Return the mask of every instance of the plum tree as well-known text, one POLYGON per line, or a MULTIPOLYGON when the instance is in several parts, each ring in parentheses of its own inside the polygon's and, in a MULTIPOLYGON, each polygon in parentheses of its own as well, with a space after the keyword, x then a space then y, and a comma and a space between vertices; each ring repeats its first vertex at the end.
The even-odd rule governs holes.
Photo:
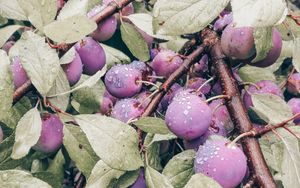
POLYGON ((196 173, 202 173, 212 178, 218 182, 222 187, 227 188, 231 188, 235 187, 240 184, 244 177, 246 173, 247 169, 247 159, 243 152, 240 148, 235 145, 229 144, 230 140, 218 138, 214 140, 207 140, 203 146, 200 146, 197 152, 194 164, 194 169, 196 173))
POLYGON ((62 143, 63 139, 63 125, 61 121, 57 115, 47 113, 42 116, 42 129, 41 134, 38 141, 34 147, 33 145, 33 149, 46 153, 50 153, 55 151, 59 149, 62 143))
MULTIPOLYGON (((300 98, 293 98, 289 100, 287 104, 289 105, 294 115, 297 115, 295 114, 300 113, 300 98)), ((297 124, 300 124, 300 116, 295 119, 294 118, 294 122, 297 124)))
POLYGON ((295 95, 299 95, 300 93, 300 73, 296 73, 292 74, 288 79, 287 86, 287 91, 292 94, 295 95))
POLYGON ((103 68, 105 66, 106 60, 105 52, 98 42, 97 42, 90 37, 85 37, 85 38, 75 44, 75 48, 79 55, 81 59, 83 66, 83 73, 88 75, 92 75, 103 68))
POLYGON ((128 99, 124 99, 117 101, 115 105, 112 110, 111 117, 112 117, 126 123, 130 120, 132 120, 138 117, 142 114, 144 108, 140 107, 140 103, 139 101, 135 99, 130 98, 128 99))
POLYGON ((212 114, 211 110, 207 104, 199 97, 197 95, 186 92, 180 92, 178 96, 178 93, 173 99, 166 112, 165 121, 168 127, 173 133, 179 137, 187 140, 191 140, 201 136, 207 131, 212 119, 212 114))
POLYGON ((141 90, 142 86, 142 82, 138 82, 142 80, 142 75, 140 71, 131 67, 132 66, 126 65, 115 65, 106 73, 105 77, 105 81, 106 89, 107 89, 109 93, 118 98, 126 98, 131 97, 138 93, 141 90))
POLYGON ((170 50, 161 50, 155 57, 153 60, 151 65, 157 76, 163 76, 167 77, 168 76, 176 70, 183 62, 183 61, 180 56, 176 53, 170 50))
POLYGON ((244 103, 247 109, 248 108, 251 106, 253 106, 252 99, 251 95, 254 94, 272 94, 276 95, 280 97, 283 97, 283 95, 280 88, 274 83, 271 81, 267 80, 263 80, 256 83, 254 84, 256 85, 250 85, 249 87, 244 94, 243 99, 244 103))
POLYGON ((17 56, 13 58, 11 65, 11 69, 13 77, 13 79, 15 90, 24 84, 29 79, 26 72, 23 67, 21 63, 21 59, 17 56))
POLYGON ((75 85, 80 79, 83 71, 83 65, 80 57, 78 53, 75 50, 75 56, 73 60, 68 64, 61 65, 66 75, 70 85, 71 86, 75 85))
POLYGON ((221 44, 223 52, 229 57, 233 58, 234 59, 247 59, 251 57, 255 54, 255 48, 253 34, 253 28, 249 27, 247 27, 235 28, 233 23, 230 23, 224 30, 221 37, 221 44))
POLYGON ((133 185, 130 186, 130 188, 147 188, 145 179, 144 170, 145 169, 141 168, 139 174, 138 178, 136 180, 133 185))

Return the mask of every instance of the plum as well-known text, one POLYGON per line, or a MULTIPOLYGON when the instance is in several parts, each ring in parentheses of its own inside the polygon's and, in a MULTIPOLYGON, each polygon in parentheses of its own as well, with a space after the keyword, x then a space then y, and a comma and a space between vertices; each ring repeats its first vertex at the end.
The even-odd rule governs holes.
POLYGON ((200 92, 204 94, 208 94, 210 92, 211 88, 210 84, 208 83, 204 85, 203 84, 207 81, 206 79, 199 77, 195 77, 190 79, 189 78, 187 88, 192 89, 196 91, 198 89, 203 85, 203 87, 201 88, 200 92))
POLYGON ((219 81, 218 81, 213 85, 212 90, 212 92, 216 95, 221 95, 223 93, 221 85, 219 81))
POLYGON ((171 131, 180 138, 182 138, 187 140, 191 140, 201 136, 207 131, 211 123, 212 119, 212 114, 211 110, 204 100, 198 96, 194 94, 187 92, 180 92, 178 96, 178 93, 173 99, 166 112, 165 120, 166 124, 171 131))
POLYGON ((15 90, 17 89, 21 86, 26 82, 29 80, 29 79, 26 72, 23 67, 21 63, 21 60, 18 56, 14 57, 10 66, 11 66, 12 73, 13 77, 14 86, 15 90))
POLYGON ((100 107, 100 113, 103 115, 110 115, 111 112, 114 104, 113 103, 108 97, 103 97, 102 100, 100 107))
POLYGON ((276 29, 274 28, 272 32, 272 40, 273 46, 267 54, 267 55, 263 60, 250 64, 259 67, 267 67, 275 63, 276 61, 279 57, 281 52, 282 46, 282 40, 280 32, 276 29))
POLYGON ((101 41, 105 41, 111 38, 114 34, 117 28, 117 21, 115 17, 113 16, 111 16, 107 18, 106 19, 99 23, 97 29, 90 35, 96 40, 101 41))
POLYGON ((233 14, 231 13, 226 13, 225 15, 216 20, 216 22, 214 24, 213 29, 216 31, 220 31, 224 29, 228 24, 232 23, 233 19, 233 14))
POLYGON ((48 113, 43 115, 42 120, 42 129, 40 137, 38 141, 34 147, 33 145, 33 149, 46 153, 50 153, 55 151, 59 149, 62 144, 63 138, 63 125, 58 116, 54 114, 50 114, 48 113))
POLYGON ((58 10, 62 9, 63 5, 64 7, 65 1, 63 0, 57 0, 57 8, 58 10))
POLYGON ((80 79, 82 74, 83 69, 83 65, 80 57, 78 53, 75 50, 75 56, 71 63, 62 65, 62 67, 66 75, 70 85, 71 86, 75 85, 80 79))
POLYGON ((232 188, 238 186, 241 182, 246 174, 247 168, 247 159, 245 155, 241 149, 235 145, 227 144, 231 141, 223 138, 213 139, 208 139, 203 146, 200 146, 197 152, 196 157, 194 163, 194 167, 195 173, 201 173, 206 175, 212 178, 219 183, 222 187, 227 188, 232 188))
POLYGON ((155 76, 155 72, 151 69, 152 68, 145 63, 145 62, 134 60, 135 61, 131 61, 133 62, 128 65, 135 69, 139 70, 142 74, 142 80, 148 81, 154 83, 156 80, 155 76), (155 77, 150 77, 150 76, 154 76, 155 77))
POLYGON ((155 57, 152 62, 152 67, 156 74, 156 75, 160 76, 164 76, 167 77, 175 71, 183 62, 183 61, 179 55, 179 54, 176 53, 170 50, 161 50, 155 57))
POLYGON ((213 113, 213 119, 217 119, 219 122, 217 123, 221 123, 223 124, 226 131, 229 132, 233 130, 234 126, 229 114, 227 107, 225 105, 225 101, 222 99, 216 99, 218 100, 213 100, 209 105, 213 113))
POLYGON ((145 32, 142 30, 138 28, 137 29, 144 39, 150 49, 154 40, 154 38, 153 37, 149 35, 145 32))
POLYGON ((300 93, 300 73, 296 73, 292 74, 288 79, 287 86, 287 91, 292 94, 295 95, 299 95, 300 93))
MULTIPOLYGON (((122 14, 122 16, 127 16, 134 13, 134 7, 132 3, 129 3, 128 5, 123 8, 121 12, 122 14)), ((107 5, 112 2, 114 1, 118 2, 118 0, 103 0, 103 4, 107 5)))
POLYGON ((150 50, 150 58, 152 61, 159 52, 159 49, 155 48, 154 48, 150 50))
POLYGON ((151 101, 151 98, 148 97, 151 95, 151 92, 147 91, 142 91, 144 92, 139 93, 136 98, 141 104, 141 106, 144 110, 146 108, 151 101))
POLYGON ((195 76, 204 77, 208 71, 208 57, 206 54, 204 55, 203 56, 198 63, 195 64, 193 69, 193 73, 195 76))
POLYGON ((144 169, 142 168, 141 167, 138 178, 137 179, 134 183, 134 184, 129 187, 131 188, 147 188, 145 180, 144 169))
POLYGON ((252 94, 271 94, 276 95, 282 98, 283 98, 283 95, 280 88, 274 83, 271 81, 267 80, 258 81, 258 82, 254 84, 257 86, 251 85, 249 87, 244 94, 243 99, 245 106, 247 109, 251 106, 253 106, 251 95, 252 94), (260 88, 257 88, 258 87, 260 88))
POLYGON ((181 88, 183 88, 177 83, 176 83, 172 85, 170 89, 164 96, 159 105, 159 108, 161 108, 161 110, 165 111, 171 102, 177 91, 181 88))
POLYGON ((105 89, 103 96, 104 97, 109 98, 113 103, 114 105, 118 99, 112 95, 106 90, 105 89))
POLYGON ((0 144, 3 140, 4 136, 3 131, 0 125, 0 144))
POLYGON ((103 68, 105 66, 106 60, 105 52, 98 42, 94 40, 90 37, 85 37, 85 38, 81 40, 75 44, 75 48, 79 55, 81 59, 83 66, 83 73, 88 75, 92 75, 103 68))
MULTIPOLYGON (((293 114, 294 115, 298 113, 300 113, 300 98, 293 98, 289 100, 287 104, 289 105, 292 110, 293 114)), ((300 124, 300 116, 299 116, 293 121, 297 124, 300 124)))
POLYGON ((10 49, 15 43, 15 41, 8 41, 2 46, 2 50, 6 51, 7 55, 8 54, 10 49))
POLYGON ((255 54, 255 48, 253 34, 253 28, 249 27, 247 27, 235 28, 233 23, 230 23, 225 29, 222 34, 221 39, 221 46, 223 51, 227 56, 232 58, 233 59, 247 59, 251 57, 255 54))
POLYGON ((141 106, 140 108, 140 103, 138 100, 130 98, 126 99, 118 100, 112 110, 111 117, 112 117, 126 123, 130 120, 134 119, 140 116, 143 112, 143 110, 141 106))
POLYGON ((126 65, 115 65, 106 73, 105 77, 105 81, 106 89, 107 89, 109 93, 118 98, 128 98, 133 96, 138 93, 141 89, 142 87, 142 83, 137 81, 142 81, 142 75, 140 71, 131 67, 132 66, 126 65))

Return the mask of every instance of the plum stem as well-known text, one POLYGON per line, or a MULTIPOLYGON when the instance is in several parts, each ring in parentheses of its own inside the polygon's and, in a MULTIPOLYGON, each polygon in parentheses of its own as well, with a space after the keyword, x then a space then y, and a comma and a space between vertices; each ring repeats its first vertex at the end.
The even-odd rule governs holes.
POLYGON ((245 137, 252 136, 254 136, 256 134, 255 130, 251 130, 251 131, 243 133, 238 136, 226 146, 231 147, 235 144, 241 139, 245 137))
POLYGON ((160 87, 155 84, 151 82, 143 80, 136 80, 136 83, 138 83, 146 84, 156 87, 158 90, 159 88, 160 87))
POLYGON ((211 77, 211 78, 205 81, 196 91, 196 93, 199 93, 202 88, 209 83, 215 79, 215 77, 211 77))
POLYGON ((215 96, 210 98, 206 100, 206 103, 208 103, 214 100, 219 99, 225 99, 230 100, 231 96, 230 98, 230 95, 217 95, 219 96, 215 96))

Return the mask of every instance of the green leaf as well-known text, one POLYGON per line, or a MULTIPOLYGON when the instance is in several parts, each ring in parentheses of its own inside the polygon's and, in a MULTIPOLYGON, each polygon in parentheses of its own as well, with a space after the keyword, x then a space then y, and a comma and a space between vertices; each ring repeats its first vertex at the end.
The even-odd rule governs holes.
MULTIPOLYGON (((276 26, 276 27, 279 31, 281 34, 283 42, 284 41, 291 41, 295 39, 293 38, 297 38, 300 37, 300 31, 299 24, 298 26, 294 19, 288 16, 288 17, 285 18, 284 22, 279 25, 276 26)), ((300 15, 300 11, 299 10, 295 10, 294 12, 293 10, 293 15, 298 16, 300 15)))
MULTIPOLYGON (((59 69, 58 75, 54 82, 54 84, 50 90, 47 94, 47 96, 55 95, 56 94, 70 91, 71 89, 67 78, 65 73, 61 67, 59 69)), ((69 98, 70 94, 65 94, 67 95, 64 95, 48 98, 51 103, 51 104, 64 111, 67 109, 69 102, 69 98)))
POLYGON ((57 19, 58 20, 63 20, 76 15, 86 15, 87 11, 87 8, 89 0, 79 0, 81 1, 75 0, 69 0, 63 7, 60 11, 58 16, 57 19))
POLYGON ((111 187, 108 185, 110 185, 126 172, 123 171, 114 169, 107 165, 104 161, 100 160, 99 160, 93 169, 91 174, 88 180, 87 179, 87 183, 86 187, 89 188, 107 187, 111 187))
POLYGON ((252 66, 244 66, 238 70, 238 73, 241 78, 244 82, 250 82, 255 83, 262 80, 267 80, 274 81, 276 80, 275 76, 271 70, 264 68, 260 68, 252 66))
POLYGON ((300 38, 296 38, 294 41, 293 56, 293 60, 292 60, 294 67, 297 71, 298 72, 300 72, 300 55, 299 51, 300 47, 300 38))
MULTIPOLYGON (((146 147, 147 162, 146 162, 148 166, 149 166, 158 171, 161 171, 162 169, 161 160, 159 155, 160 153, 160 143, 158 142, 156 142, 146 147)), ((146 139, 152 139, 153 137, 152 136, 148 134, 145 140, 145 142, 147 142, 146 139)))
POLYGON ((163 171, 162 174, 166 176, 170 181, 174 188, 182 188, 187 183, 194 173, 194 160, 196 153, 194 150, 187 150, 180 153, 175 156, 168 162, 163 171))
POLYGON ((45 182, 46 182, 54 188, 59 188, 63 187, 63 182, 59 180, 59 179, 56 175, 49 172, 35 172, 37 173, 33 173, 32 176, 44 181, 45 182))
POLYGON ((0 164, 8 158, 10 157, 12 151, 12 147, 14 143, 15 135, 15 133, 12 133, 11 135, 3 140, 0 145, 0 164))
POLYGON ((1 13, 0 16, 0 27, 2 27, 8 23, 8 19, 1 16, 1 13))
POLYGON ((177 136, 172 133, 163 135, 159 134, 155 134, 151 140, 149 138, 149 142, 145 142, 145 144, 144 142, 145 146, 149 146, 154 143, 157 142, 163 141, 172 140, 177 138, 177 136))
POLYGON ((284 100, 278 96, 271 94, 253 94, 251 95, 254 108, 253 109, 264 115, 264 116, 268 118, 268 122, 271 124, 277 124, 282 122, 286 120, 291 117, 293 116, 292 112, 290 108, 284 100))
POLYGON ((11 19, 20 20, 27 20, 27 17, 25 13, 21 7, 20 6, 18 2, 18 0, 0 0, 0 15, 3 17, 11 19))
POLYGON ((56 176, 60 181, 58 182, 62 182, 64 178, 64 168, 65 162, 66 162, 62 152, 60 149, 56 154, 54 159, 51 161, 47 170, 47 172, 52 174, 56 176))
POLYGON ((288 13, 287 6, 286 2, 281 0, 274 0, 270 1, 264 0, 246 0, 242 1, 236 0, 231 0, 231 4, 233 15, 234 22, 235 22, 237 27, 249 26, 254 27, 267 27, 282 23, 288 13))
POLYGON ((197 188, 201 187, 212 188, 222 188, 222 186, 221 186, 215 181, 213 179, 206 176, 200 173, 193 175, 184 188, 197 188))
POLYGON ((47 37, 48 37, 52 40, 58 43, 72 43, 76 42, 81 39, 85 36, 91 33, 97 28, 97 24, 93 21, 82 15, 76 15, 63 20, 58 20, 53 22, 49 24, 44 27, 44 31, 47 37))
POLYGON ((229 0, 175 0, 171 2, 167 0, 158 0, 155 4, 153 11, 154 21, 153 19, 154 29, 157 34, 168 35, 180 35, 185 34, 194 33, 201 30, 206 27, 209 23, 213 21, 228 4, 229 0))
POLYGON ((50 46, 45 42, 45 38, 38 35, 32 32, 28 31, 23 34, 22 37, 23 42, 21 42, 21 46, 19 48, 19 54, 23 68, 25 69, 31 81, 40 94, 44 96, 46 95, 53 85, 56 78, 58 74, 60 66, 59 61, 58 55, 55 49, 50 48, 50 46))
POLYGON ((160 118, 150 117, 143 117, 138 120, 139 121, 134 122, 134 126, 135 125, 139 128, 145 132, 149 133, 160 134, 169 134, 170 132, 165 123, 165 121, 160 118))
MULTIPOLYGON (((73 92, 73 99, 80 104, 79 111, 82 114, 87 113, 85 114, 90 114, 99 112, 101 103, 102 102, 102 98, 105 91, 105 86, 101 79, 91 88, 86 87, 73 92)), ((89 77, 85 75, 82 75, 80 82, 82 82, 88 79, 89 77)))
POLYGON ((70 63, 74 60, 76 51, 74 47, 74 46, 70 48, 60 59, 60 61, 59 59, 61 65, 65 64, 69 64, 70 63))
POLYGON ((120 29, 121 29, 121 35, 122 39, 129 49, 134 56, 138 59, 142 61, 146 61, 149 60, 150 56, 150 54, 149 49, 147 44, 142 36, 133 25, 125 22, 122 22, 120 29))
POLYGON ((63 144, 66 149, 67 150, 70 157, 75 163, 76 167, 88 178, 93 168, 99 159, 91 147, 85 135, 80 128, 73 125, 69 125, 65 124, 63 129, 64 133, 63 144))
POLYGON ((81 83, 80 81, 77 85, 76 84, 74 88, 66 92, 63 92, 58 94, 52 95, 47 96, 49 97, 54 97, 68 94, 83 88, 87 88, 86 87, 90 88, 94 87, 94 86, 101 78, 106 72, 106 67, 104 67, 104 68, 96 73, 92 76, 87 79, 83 82, 81 83))
POLYGON ((15 141, 13 148, 13 150, 11 156, 14 159, 19 159, 27 155, 31 147, 35 145, 37 142, 40 136, 42 128, 42 122, 39 111, 35 108, 33 108, 24 115, 20 120, 16 128, 15 141))
POLYGON ((131 14, 128 16, 127 17, 135 26, 149 35, 155 38, 166 40, 168 40, 172 37, 157 34, 157 35, 153 33, 153 28, 152 21, 153 23, 153 18, 150 14, 142 13, 137 13, 135 14, 131 14))
POLYGON ((127 64, 131 62, 130 58, 127 55, 120 51, 116 49, 102 43, 99 44, 103 47, 103 48, 105 52, 106 58, 106 64, 108 69, 109 69, 113 66, 117 64, 127 64))
POLYGON ((138 136, 136 132, 133 128, 126 124, 122 122, 112 118, 96 114, 94 115, 79 115, 75 116, 75 120, 80 126, 85 134, 86 134, 89 141, 96 154, 107 164, 114 169, 125 170, 129 171, 138 169, 143 163, 140 156, 138 148, 138 136))
POLYGON ((134 183, 137 179, 139 175, 140 169, 133 171, 128 171, 119 178, 116 183, 114 187, 117 188, 127 188, 134 183))
POLYGON ((37 178, 33 177, 30 173, 20 170, 8 170, 4 171, 0 171, 0 179, 1 179, 0 183, 0 187, 32 187, 33 184, 36 187, 47 188, 51 188, 51 186, 45 182, 37 178))
POLYGON ((19 29, 23 27, 24 26, 18 25, 11 25, 7 26, 3 28, 0 29, 0 49, 10 37, 12 35, 19 29))
POLYGON ((176 52, 180 51, 184 45, 188 40, 188 39, 183 38, 176 36, 175 37, 173 36, 169 41, 165 43, 161 43, 160 46, 164 48, 172 50, 176 52))
POLYGON ((0 51, 0 96, 0 120, 1 120, 6 117, 7 111, 12 106, 13 98, 13 94, 14 90, 12 81, 13 81, 12 75, 10 67, 10 62, 8 57, 5 51, 1 50, 0 51))
POLYGON ((22 0, 18 0, 18 2, 21 8, 22 8, 31 24, 40 30, 43 31, 43 26, 47 25, 53 21, 56 15, 57 11, 57 0, 49 0, 45 1, 37 0, 25 0, 27 1, 22 0))
POLYGON ((263 27, 261 28, 255 28, 253 34, 255 45, 256 52, 256 56, 254 60, 252 60, 252 63, 254 63, 264 59, 273 46, 272 37, 272 35, 273 27, 263 27))
POLYGON ((147 188, 173 188, 173 187, 167 178, 163 175, 149 166, 147 166, 145 170, 145 177, 147 188))

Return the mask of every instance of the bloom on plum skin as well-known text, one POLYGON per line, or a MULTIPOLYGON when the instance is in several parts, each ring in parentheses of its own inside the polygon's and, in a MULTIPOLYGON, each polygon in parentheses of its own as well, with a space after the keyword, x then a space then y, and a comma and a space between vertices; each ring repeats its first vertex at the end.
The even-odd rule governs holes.
POLYGON ((130 98, 126 99, 122 99, 116 102, 115 106, 113 108, 111 113, 111 117, 112 117, 126 123, 130 120, 132 120, 140 116, 143 112, 143 108, 141 106, 140 108, 140 103, 138 100, 130 98))

